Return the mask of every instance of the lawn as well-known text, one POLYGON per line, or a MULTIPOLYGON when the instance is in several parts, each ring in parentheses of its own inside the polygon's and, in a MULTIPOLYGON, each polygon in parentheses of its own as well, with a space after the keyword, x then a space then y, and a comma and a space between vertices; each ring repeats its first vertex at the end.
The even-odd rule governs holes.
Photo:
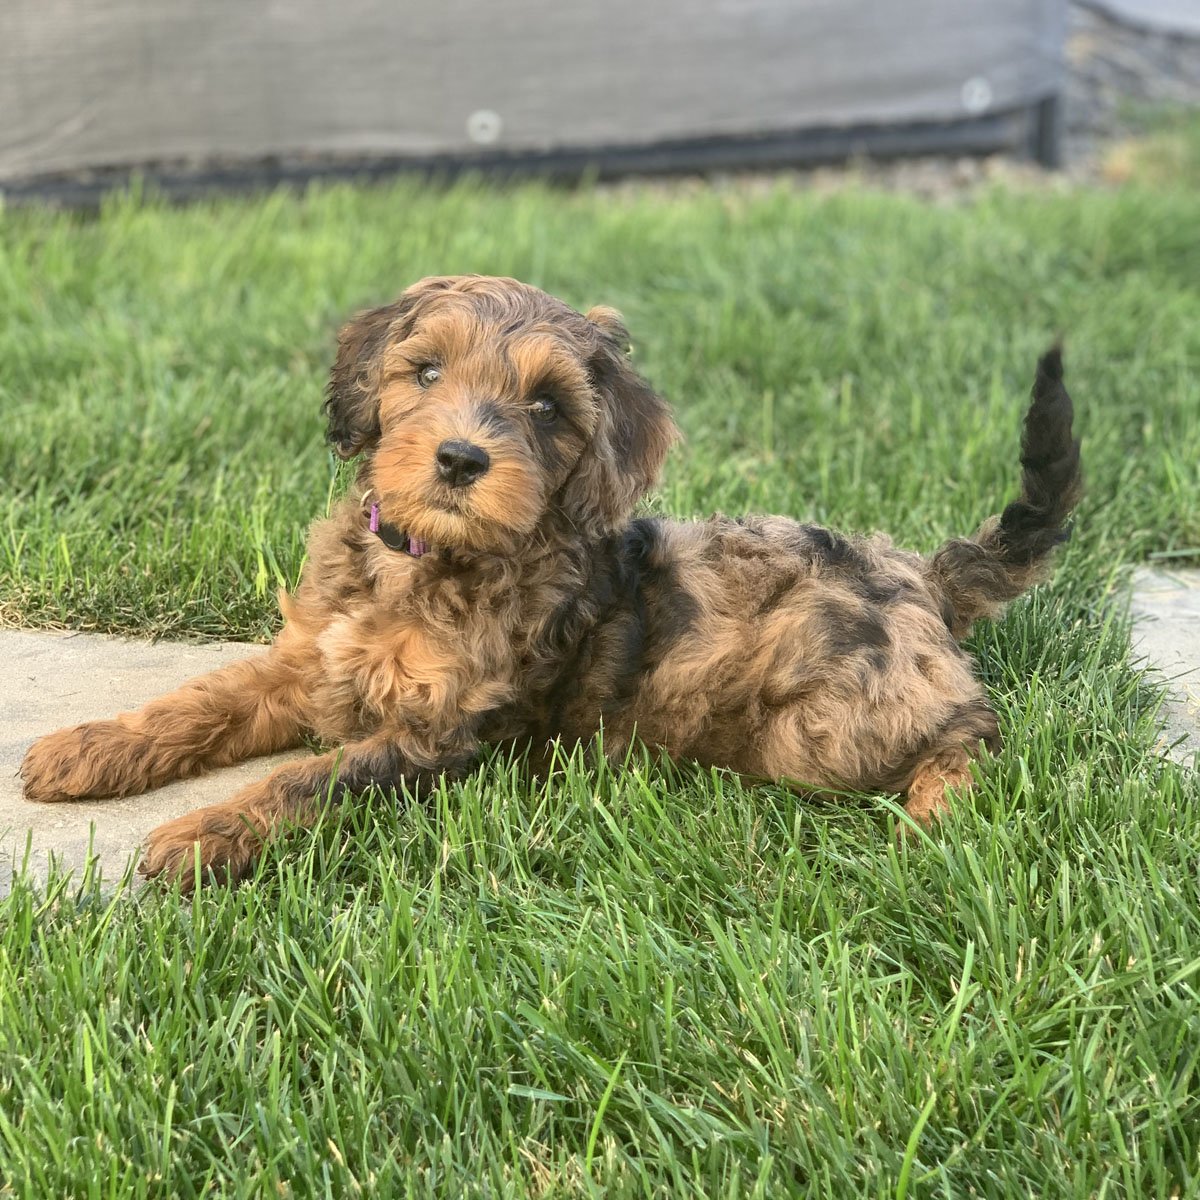
POLYGON ((821 197, 783 182, 774 187, 438 188, 413 182, 169 208, 127 196, 94 217, 0 212, 0 623, 185 638, 268 639, 276 623, 274 588, 298 578, 307 524, 344 482, 321 444, 320 394, 338 320, 429 272, 516 274, 582 306, 611 303, 627 314, 638 363, 674 402, 687 435, 651 505, 679 515, 766 509, 855 529, 882 527, 919 549, 968 530, 1014 494, 1020 416, 1038 351, 1063 334, 1090 489, 1056 580, 971 639, 1008 741, 980 767, 978 790, 935 837, 896 846, 892 797, 804 803, 781 790, 635 758, 625 770, 595 772, 565 749, 560 773, 536 785, 502 759, 418 808, 375 795, 272 851, 254 884, 190 899, 57 880, 47 896, 21 885, 0 904, 0 1196, 235 1196, 1200 1196, 1200 788, 1195 775, 1155 757, 1157 690, 1131 665, 1125 595, 1132 563, 1200 557, 1200 193, 1169 182, 1114 190, 995 191, 945 208, 858 189, 821 197))

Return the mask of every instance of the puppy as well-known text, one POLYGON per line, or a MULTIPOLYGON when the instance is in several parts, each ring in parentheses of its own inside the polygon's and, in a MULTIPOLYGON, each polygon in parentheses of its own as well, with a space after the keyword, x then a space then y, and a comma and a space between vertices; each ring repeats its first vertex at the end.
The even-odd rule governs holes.
POLYGON ((472 770, 484 746, 506 744, 541 752, 551 739, 588 740, 603 726, 605 753, 620 758, 634 737, 673 756, 799 786, 905 793, 907 813, 925 825, 947 808, 946 789, 969 787, 971 757, 998 744, 997 720, 960 644, 970 627, 1045 577, 1080 484, 1079 449, 1057 349, 1040 360, 1024 429, 1021 496, 969 538, 950 540, 928 558, 896 548, 882 535, 855 539, 779 516, 676 522, 630 516, 654 482, 677 432, 668 407, 626 359, 628 335, 615 311, 597 307, 584 316, 537 289, 507 278, 425 278, 390 305, 360 314, 342 330, 325 402, 329 442, 343 459, 361 456, 356 486, 310 533, 307 565, 295 596, 280 595, 285 625, 268 651, 198 679, 134 712, 53 733, 34 744, 22 765, 25 795, 36 802, 128 795, 241 760, 298 746, 311 733, 332 749, 286 765, 224 802, 167 822, 150 835, 141 870, 193 886, 196 846, 204 874, 230 880, 250 871, 265 842, 284 826, 312 824, 328 800, 352 798, 371 787, 413 790, 472 770))

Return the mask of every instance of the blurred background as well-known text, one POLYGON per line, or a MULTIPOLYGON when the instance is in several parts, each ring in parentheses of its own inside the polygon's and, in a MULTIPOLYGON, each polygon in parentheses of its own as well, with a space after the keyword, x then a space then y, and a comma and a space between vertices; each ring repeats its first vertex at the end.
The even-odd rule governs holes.
MULTIPOLYGON (((306 559, 306 527, 354 477, 326 451, 321 403, 339 323, 424 275, 470 272, 521 277, 580 309, 610 303, 628 318, 635 364, 673 404, 685 434, 645 509, 680 517, 767 511, 849 530, 881 529, 918 551, 970 530, 1014 493, 1021 412, 1037 354, 1061 335, 1085 453, 1088 492, 1054 580, 969 642, 1006 738, 936 845, 895 847, 893 813, 878 799, 819 805, 703 770, 600 772, 574 758, 557 779, 527 784, 501 760, 423 805, 376 804, 285 848, 256 885, 181 905, 110 901, 82 887, 0 899, 0 1175, 4 1197, 334 1195, 1152 1197, 1200 1197, 1199 780, 1159 754, 1200 745, 1200 691, 1163 722, 1125 611, 1160 615, 1157 661, 1175 682, 1199 651, 1200 547, 1200 0, 0 0, 0 839, 92 855, 89 811, 50 806, 35 844, 15 773, 25 746, 72 714, 106 717, 148 686, 140 662, 191 675, 172 647, 100 641, 113 666, 81 676, 82 632, 167 641, 267 642, 279 628, 276 588, 294 588, 306 559)), ((116 802, 157 825, 158 798, 116 802)))
POLYGON ((1200 1, 1186 0, 672 0, 581 3, 379 0, 198 0, 178 5, 149 0, 7 0, 0 43, 0 186, 9 199, 32 197, 86 205, 136 171, 173 196, 326 177, 376 177, 411 169, 575 176, 794 166, 932 155, 973 162, 999 154, 1055 167, 1121 174, 1126 168, 1111 147, 1156 114, 1200 101, 1200 1))

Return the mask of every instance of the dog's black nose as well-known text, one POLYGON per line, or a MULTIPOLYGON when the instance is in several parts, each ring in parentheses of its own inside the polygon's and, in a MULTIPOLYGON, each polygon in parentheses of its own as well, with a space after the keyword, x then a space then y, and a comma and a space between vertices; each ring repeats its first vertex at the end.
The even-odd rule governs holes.
POLYGON ((454 488, 467 486, 471 484, 488 470, 490 463, 489 455, 481 448, 469 442, 461 440, 447 440, 440 445, 436 452, 437 469, 441 479, 454 488))

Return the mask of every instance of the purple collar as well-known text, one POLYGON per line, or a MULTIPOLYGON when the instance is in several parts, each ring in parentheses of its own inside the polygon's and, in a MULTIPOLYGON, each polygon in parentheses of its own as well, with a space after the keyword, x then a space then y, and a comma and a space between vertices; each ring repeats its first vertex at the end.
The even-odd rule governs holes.
POLYGON ((380 521, 379 506, 376 502, 370 508, 369 528, 372 533, 376 534, 387 548, 398 551, 402 550, 414 557, 420 557, 428 552, 429 548, 427 541, 410 537, 389 523, 380 521))

